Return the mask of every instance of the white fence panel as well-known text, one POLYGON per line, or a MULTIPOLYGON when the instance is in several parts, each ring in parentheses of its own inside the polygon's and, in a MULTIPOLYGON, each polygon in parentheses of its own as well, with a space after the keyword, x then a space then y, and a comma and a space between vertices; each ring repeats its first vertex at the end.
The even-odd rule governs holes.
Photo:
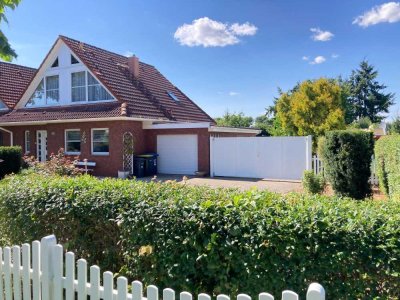
MULTIPOLYGON (((324 172, 324 165, 322 160, 316 155, 314 155, 312 159, 312 168, 314 172, 314 174, 318 175, 319 174, 323 174, 324 172)), ((376 173, 376 161, 374 157, 375 156, 372 156, 371 167, 371 176, 369 180, 370 184, 374 185, 378 185, 379 183, 378 177, 376 173)))
POLYGON ((272 179, 283 180, 301 180, 304 170, 311 170, 311 160, 312 142, 311 135, 307 137, 210 137, 211 176, 216 176, 254 178, 272 179))
MULTIPOLYGON (((143 293, 143 284, 137 280, 132 283, 132 293, 128 293, 128 280, 124 277, 118 277, 116 281, 116 290, 114 286, 114 275, 110 272, 103 272, 103 287, 100 281, 101 272, 98 266, 89 267, 90 276, 89 283, 87 276, 88 267, 85 259, 79 259, 76 263, 74 252, 64 253, 63 246, 56 244, 55 236, 44 237, 41 242, 34 241, 31 248, 28 243, 22 246, 22 264, 21 260, 21 250, 19 246, 0 248, 0 300, 8 300, 33 299, 38 300, 47 299, 56 300, 71 299, 87 300, 88 295, 91 300, 97 299, 112 300, 159 300, 159 289, 153 285, 148 285, 146 298, 143 293), (74 272, 77 267, 77 273, 74 272)), ((325 300, 325 292, 322 286, 317 283, 312 283, 309 287, 306 300, 325 300)), ((176 300, 176 294, 174 290, 167 288, 162 291, 162 300, 176 300)), ((298 295, 291 291, 283 291, 281 300, 298 300, 298 295)), ((191 300, 195 299, 191 293, 182 291, 179 295, 179 300, 191 300)), ((257 300, 274 300, 273 295, 266 293, 260 293, 257 300)), ((245 294, 238 294, 236 300, 251 300, 251 297, 245 294)), ((211 300, 211 296, 206 294, 199 294, 197 300, 211 300)), ((216 300, 230 300, 229 296, 221 294, 216 296, 216 300)))

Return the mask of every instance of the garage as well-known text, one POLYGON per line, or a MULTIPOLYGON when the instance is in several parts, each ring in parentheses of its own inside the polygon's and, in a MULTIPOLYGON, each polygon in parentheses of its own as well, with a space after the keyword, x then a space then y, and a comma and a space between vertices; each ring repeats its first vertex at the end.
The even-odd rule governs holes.
POLYGON ((194 175, 196 171, 198 171, 198 135, 187 135, 183 134, 181 135, 157 135, 157 153, 159 154, 158 161, 158 173, 163 174, 171 174, 194 175))

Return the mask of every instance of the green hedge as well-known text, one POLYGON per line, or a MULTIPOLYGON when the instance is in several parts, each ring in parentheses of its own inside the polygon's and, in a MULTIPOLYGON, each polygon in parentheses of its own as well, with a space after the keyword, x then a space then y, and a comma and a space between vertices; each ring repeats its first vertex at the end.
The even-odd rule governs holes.
POLYGON ((400 199, 400 135, 391 135, 382 137, 376 142, 375 150, 376 170, 378 176, 380 188, 383 192, 391 197, 395 198, 400 199))
POLYGON ((0 179, 4 177, 5 175, 13 173, 17 173, 20 171, 22 164, 22 151, 21 147, 17 146, 13 146, 15 147, 0 147, 0 160, 4 160, 3 161, 0 165, 0 179))
POLYGON ((371 174, 371 159, 373 154, 374 144, 373 136, 372 132, 368 132, 356 130, 347 130, 345 131, 330 131, 326 133, 325 138, 321 140, 322 145, 319 146, 324 164, 324 173, 327 179, 331 184, 333 189, 337 195, 351 197, 357 199, 363 199, 371 195, 371 187, 369 181, 371 174))
POLYGON ((71 178, 63 177, 44 177, 33 174, 26 176, 12 176, 0 182, 0 229, 7 233, 11 243, 23 243, 54 232, 67 249, 72 251, 107 270, 118 271, 132 279, 142 280, 147 284, 155 284, 161 288, 167 287, 194 292, 224 293, 232 295, 241 292, 253 295, 265 290, 279 295, 284 289, 292 289, 300 292, 303 299, 307 285, 316 280, 326 288, 329 299, 370 299, 377 297, 384 299, 396 298, 400 293, 399 273, 400 269, 400 206, 398 201, 358 201, 320 196, 309 196, 297 194, 280 195, 264 191, 238 191, 186 186, 178 183, 149 183, 108 179, 101 180, 85 176, 71 178))

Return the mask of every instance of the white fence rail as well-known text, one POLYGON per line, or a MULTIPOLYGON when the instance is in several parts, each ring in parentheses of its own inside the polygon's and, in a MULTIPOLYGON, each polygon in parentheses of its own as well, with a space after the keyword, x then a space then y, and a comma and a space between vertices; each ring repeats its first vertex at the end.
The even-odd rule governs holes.
MULTIPOLYGON (((312 168, 314 172, 314 174, 318 175, 319 174, 323 174, 324 170, 324 165, 322 160, 316 155, 315 154, 312 158, 312 168)), ((378 185, 379 183, 378 178, 376 174, 376 162, 374 158, 374 156, 372 156, 371 169, 371 176, 369 180, 369 182, 373 185, 378 185)))
MULTIPOLYGON (((56 238, 53 234, 31 244, 23 244, 22 248, 18 246, 0 248, 0 300, 59 300, 63 299, 70 300, 87 300, 89 296, 91 300, 159 300, 159 291, 156 286, 148 285, 145 298, 142 283, 138 281, 132 282, 132 291, 128 294, 128 280, 124 277, 117 277, 115 285, 113 272, 103 272, 101 286, 101 273, 98 266, 90 266, 88 279, 88 263, 83 259, 76 260, 74 253, 70 252, 65 253, 63 247, 56 243, 56 238)), ((325 300, 325 292, 322 286, 317 283, 313 283, 308 287, 306 300, 325 300)), ((175 290, 167 288, 162 291, 162 300, 176 300, 175 290)), ((281 300, 298 300, 299 296, 291 291, 283 291, 281 300)), ((187 292, 183 292, 179 294, 179 300, 192 300, 193 296, 187 292)), ((261 293, 257 300, 274 300, 273 295, 266 293, 261 293)), ((251 297, 245 294, 239 294, 236 300, 251 300, 251 297)), ((211 300, 210 296, 206 294, 199 294, 197 300, 211 300)), ((230 300, 228 295, 218 295, 216 300, 230 300)))

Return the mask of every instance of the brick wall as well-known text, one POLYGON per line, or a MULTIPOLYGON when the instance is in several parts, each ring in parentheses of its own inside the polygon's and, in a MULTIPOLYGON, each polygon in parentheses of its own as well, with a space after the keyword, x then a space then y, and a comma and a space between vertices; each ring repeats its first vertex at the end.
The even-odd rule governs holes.
POLYGON ((142 154, 145 150, 145 143, 142 126, 142 122, 124 121, 106 121, 102 122, 89 122, 62 124, 52 124, 32 126, 8 127, 7 129, 13 131, 14 137, 14 145, 20 145, 26 152, 24 140, 25 131, 30 130, 31 145, 30 154, 36 156, 36 131, 41 130, 46 130, 48 137, 48 156, 52 153, 57 153, 60 148, 65 148, 65 129, 80 129, 81 133, 81 153, 79 156, 79 160, 87 159, 96 163, 96 167, 94 167, 94 175, 105 176, 117 176, 118 170, 122 170, 122 156, 123 146, 122 144, 123 134, 128 131, 134 133, 135 143, 135 150, 137 154, 142 154), (109 128, 109 155, 92 155, 91 150, 91 128, 109 128))

